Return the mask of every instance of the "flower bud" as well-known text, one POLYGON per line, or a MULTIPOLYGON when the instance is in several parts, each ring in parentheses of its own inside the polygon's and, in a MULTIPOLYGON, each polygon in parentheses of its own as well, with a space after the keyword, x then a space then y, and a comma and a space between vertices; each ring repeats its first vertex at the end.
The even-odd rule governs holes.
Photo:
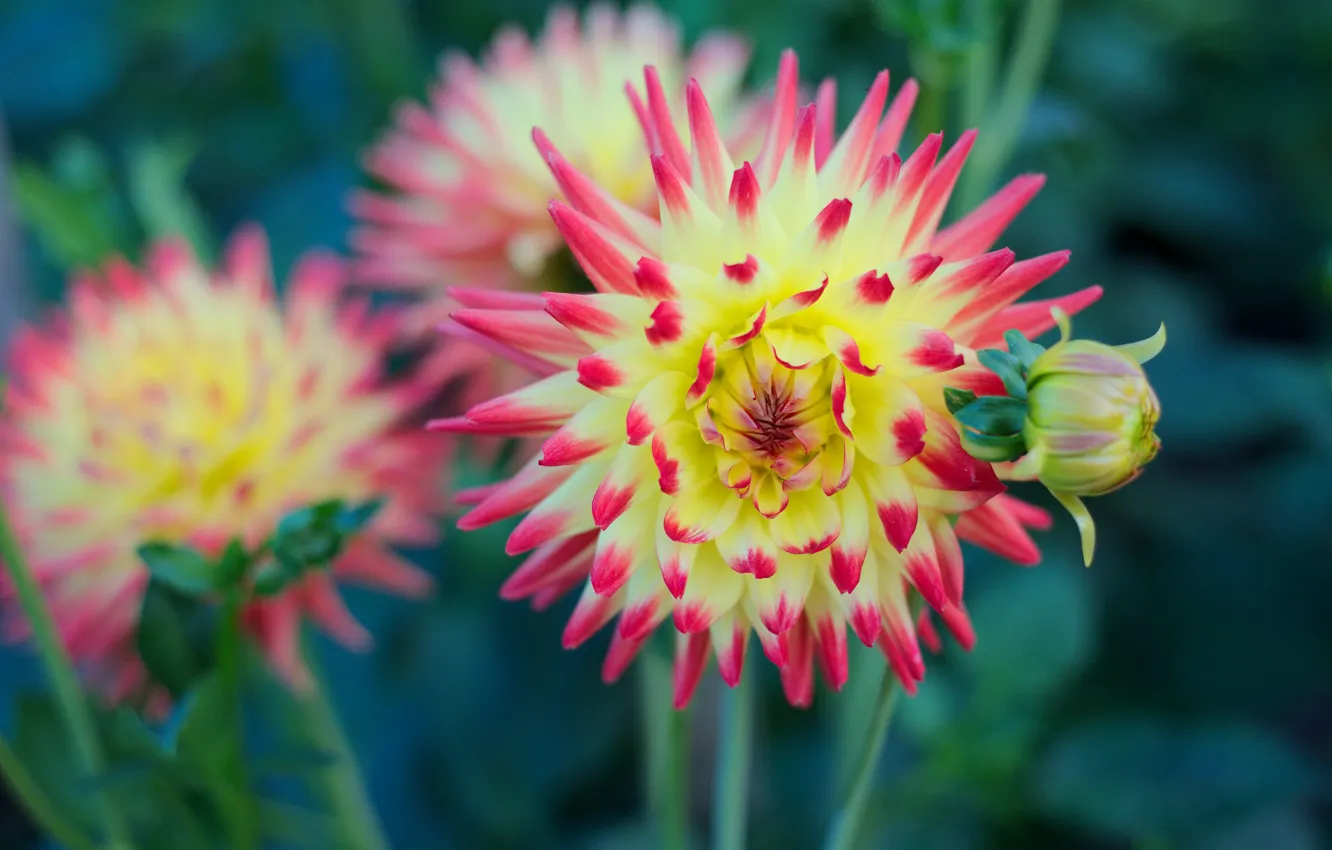
POLYGON ((1136 478, 1143 466, 1155 456, 1161 444, 1154 431, 1160 412, 1158 399, 1138 361, 1122 350, 1093 340, 1073 340, 1057 344, 1037 358, 1028 374, 1028 409, 1022 433, 1029 451, 1040 452, 1038 479, 1050 489, 1071 494, 1089 496, 1110 492, 1136 478))

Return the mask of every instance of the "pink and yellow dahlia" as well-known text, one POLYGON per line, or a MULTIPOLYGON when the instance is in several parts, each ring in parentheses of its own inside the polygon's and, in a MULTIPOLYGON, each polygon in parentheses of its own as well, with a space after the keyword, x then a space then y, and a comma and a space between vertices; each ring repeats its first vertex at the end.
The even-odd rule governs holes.
MULTIPOLYGON (((312 252, 297 263, 283 304, 274 291, 266 242, 261 231, 248 228, 231 239, 222 271, 210 276, 183 244, 171 240, 154 245, 142 270, 118 260, 73 282, 68 309, 18 333, 10 353, 10 381, 0 422, 0 490, 68 650, 99 690, 114 702, 139 693, 146 673, 134 647, 140 602, 149 577, 135 550, 146 539, 189 542, 214 555, 236 535, 252 546, 265 539, 283 514, 316 501, 385 499, 384 507, 326 572, 315 571, 277 598, 257 600, 245 613, 245 623, 277 670, 296 685, 307 681, 296 641, 305 616, 347 645, 362 646, 370 639, 341 602, 334 579, 415 595, 428 589, 429 578, 389 549, 392 542, 427 543, 436 538, 437 478, 447 447, 419 432, 414 413, 433 391, 419 379, 391 379, 384 373, 386 349, 396 333, 394 316, 341 300, 346 265, 332 256, 312 252)), ((10 637, 22 637, 27 626, 17 615, 9 623, 10 637)))
POLYGON ((712 653, 726 683, 738 682, 751 630, 780 669, 789 701, 808 704, 815 660, 835 689, 847 677, 846 625, 866 644, 877 644, 908 689, 925 675, 912 596, 922 597, 965 645, 972 637, 964 606, 961 536, 1028 564, 1040 557, 1023 526, 1048 524, 1047 514, 1007 497, 993 467, 966 453, 942 396, 944 385, 1001 394, 1001 381, 977 363, 974 351, 1013 327, 1031 335, 1049 328, 1052 303, 1074 312, 1099 297, 1097 287, 1051 302, 1014 302, 1065 264, 1067 251, 1021 261, 990 245, 1041 186, 1041 176, 1021 176, 953 226, 937 226, 975 135, 968 131, 941 157, 941 135, 931 135, 905 162, 895 153, 915 95, 911 82, 888 105, 888 75, 880 74, 843 136, 835 138, 830 83, 814 105, 799 108, 796 58, 785 55, 761 152, 751 161, 735 162, 699 83, 687 86, 688 145, 676 138, 672 116, 654 113, 646 123, 661 220, 624 206, 538 134, 538 145, 566 200, 550 203, 551 216, 598 292, 520 296, 501 308, 461 310, 457 320, 484 332, 544 375, 538 382, 432 426, 442 431, 546 436, 539 454, 510 480, 480 493, 459 526, 471 528, 526 512, 508 540, 509 554, 532 553, 503 588, 506 598, 531 596, 539 606, 586 580, 564 637, 574 647, 619 615, 603 674, 614 680, 666 616, 678 629, 675 704, 687 703, 712 653))
MULTIPOLYGON (((635 6, 623 14, 609 5, 593 4, 581 24, 573 8, 554 7, 540 39, 534 45, 519 28, 504 29, 479 67, 463 55, 446 55, 426 106, 411 102, 399 107, 396 123, 367 155, 367 169, 394 193, 359 192, 350 203, 360 224, 351 237, 359 256, 356 273, 361 280, 439 296, 447 286, 529 290, 539 287, 546 260, 563 244, 544 207, 560 190, 531 141, 533 127, 541 127, 579 170, 597 183, 618 204, 653 213, 657 204, 652 173, 643 148, 642 129, 669 123, 670 104, 677 102, 686 77, 704 80, 717 98, 729 106, 737 94, 749 49, 726 34, 706 37, 688 54, 682 48, 678 27, 652 6, 635 6), (640 92, 634 85, 646 61, 657 68, 640 92)), ((663 144, 680 145, 674 126, 663 144)))

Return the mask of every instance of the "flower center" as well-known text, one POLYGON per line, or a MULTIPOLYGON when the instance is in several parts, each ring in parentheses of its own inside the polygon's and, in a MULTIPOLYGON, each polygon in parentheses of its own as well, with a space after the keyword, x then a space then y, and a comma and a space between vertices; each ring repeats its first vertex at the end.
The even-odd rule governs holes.
POLYGON ((722 450, 718 463, 719 477, 741 497, 750 497, 764 515, 777 515, 785 506, 784 491, 804 489, 818 479, 818 460, 826 444, 837 432, 830 405, 831 369, 825 362, 794 370, 777 362, 767 341, 760 338, 720 359, 712 393, 699 410, 698 417, 703 438, 722 450))

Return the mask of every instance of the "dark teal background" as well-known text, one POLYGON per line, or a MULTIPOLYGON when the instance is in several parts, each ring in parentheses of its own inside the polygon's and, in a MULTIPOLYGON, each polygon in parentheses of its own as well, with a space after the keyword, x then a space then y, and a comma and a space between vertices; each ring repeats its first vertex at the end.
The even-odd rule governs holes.
MULTIPOLYGON (((1050 182, 1005 240, 1022 256, 1070 247, 1074 258, 1045 294, 1101 283, 1107 296, 1077 323, 1078 334, 1118 343, 1145 337, 1164 319, 1171 341, 1149 370, 1163 403, 1162 453, 1134 486, 1091 503, 1103 541, 1094 568, 1082 569, 1068 518, 1040 538, 1046 562, 1027 571, 969 550, 968 585, 980 643, 969 657, 950 647, 901 716, 882 767, 870 847, 1186 850, 1315 850, 1332 842, 1327 792, 1332 760, 1332 386, 1327 285, 1332 265, 1332 3, 1316 0, 1073 0, 1066 1, 1048 73, 1005 177, 1026 169, 1047 172, 1050 182)), ((135 253, 145 237, 124 176, 146 141, 198 152, 184 173, 203 225, 220 234, 244 219, 267 225, 280 269, 311 244, 340 246, 348 224, 341 198, 361 178, 356 159, 399 96, 423 94, 434 54, 451 45, 475 51, 507 19, 533 28, 545 14, 540 0, 471 3, 388 0, 6 0, 0 4, 0 97, 28 222, 11 266, 36 298, 58 297, 61 263, 113 249, 135 253), (69 145, 74 134, 91 140, 107 162, 69 145)), ((328 652, 336 692, 395 848, 644 848, 633 677, 609 689, 598 680, 604 636, 574 654, 558 647, 569 602, 541 615, 495 596, 507 570, 499 530, 451 536, 442 551, 417 554, 439 576, 439 593, 423 605, 361 595, 352 601, 380 642, 372 657, 328 652)), ((770 80, 781 48, 798 49, 805 79, 838 76, 844 120, 879 68, 934 70, 971 45, 966 0, 687 0, 669 5, 691 36, 713 26, 734 28, 755 42, 754 81, 770 80)), ((809 712, 786 707, 769 664, 750 658, 762 684, 751 847, 813 848, 834 803, 834 757, 858 743, 845 718, 873 695, 877 654, 858 653, 844 694, 819 693, 809 712)), ((694 703, 698 834, 706 823, 717 679, 709 674, 694 703)), ((0 719, 17 691, 39 684, 24 651, 0 657, 0 719)), ((0 849, 35 846, 19 815, 0 801, 0 849)))

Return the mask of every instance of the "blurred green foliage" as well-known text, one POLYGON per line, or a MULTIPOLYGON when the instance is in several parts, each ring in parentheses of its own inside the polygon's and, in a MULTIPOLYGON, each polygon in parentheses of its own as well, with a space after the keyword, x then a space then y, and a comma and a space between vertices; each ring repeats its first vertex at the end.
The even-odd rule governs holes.
MULTIPOLYGON (((968 591, 980 641, 969 656, 950 647, 901 716, 882 767, 871 842, 910 848, 1137 848, 1141 850, 1315 850, 1332 840, 1327 799, 1332 753, 1332 634, 1325 621, 1332 590, 1332 382, 1326 350, 1332 318, 1326 287, 1332 240, 1332 2, 1312 0, 1065 0, 1058 16, 1048 69, 1021 120, 995 128, 1026 3, 1012 0, 683 0, 666 4, 692 35, 723 25, 754 40, 754 81, 770 79, 780 50, 796 47, 806 79, 837 76, 843 120, 881 66, 900 81, 911 69, 928 87, 920 108, 953 136, 966 125, 1013 135, 1013 159, 996 167, 999 181, 1023 169, 1047 172, 1050 183, 1005 237, 1020 256, 1071 247, 1074 262, 1047 286, 1049 296, 1099 282, 1107 298, 1078 320, 1080 335, 1112 340, 1141 338, 1165 319, 1172 342, 1149 370, 1163 403, 1162 453, 1136 485, 1095 502, 1101 545, 1094 570, 1081 568, 1071 522, 1041 536, 1046 562, 1026 571, 969 550, 968 591)), ((15 154, 12 193, 29 227, 31 282, 49 299, 60 295, 64 267, 88 265, 112 250, 136 257, 148 237, 174 230, 203 248, 243 219, 268 226, 280 270, 310 244, 341 245, 348 222, 341 199, 361 179, 356 160, 399 97, 423 95, 434 56, 445 48, 479 49, 505 21, 535 28, 546 12, 543 0, 454 3, 431 0, 12 0, 0 6, 0 98, 15 154)), ((379 640, 373 657, 333 653, 332 683, 395 848, 646 848, 632 684, 604 687, 597 676, 604 638, 573 654, 559 649, 567 602, 541 615, 494 597, 508 569, 502 527, 451 536, 441 551, 412 553, 440 579, 437 596, 422 605, 358 595, 352 604, 379 640)), ((751 846, 813 847, 835 800, 837 753, 854 751, 882 661, 870 650, 854 654, 851 681, 841 695, 819 692, 812 712, 790 710, 758 653, 749 662, 763 682, 751 846)), ((695 701, 695 812, 705 818, 716 682, 709 676, 695 701)), ((299 836, 318 835, 311 813, 274 807, 272 822, 299 836)), ((0 848, 33 846, 16 815, 0 815, 0 848)), ((2 679, 16 690, 33 678, 15 654, 2 679)), ((22 701, 9 722, 39 723, 51 716, 22 701)), ((49 746, 48 735, 19 733, 32 746, 49 746)), ((258 702, 280 712, 276 694, 258 702)))

